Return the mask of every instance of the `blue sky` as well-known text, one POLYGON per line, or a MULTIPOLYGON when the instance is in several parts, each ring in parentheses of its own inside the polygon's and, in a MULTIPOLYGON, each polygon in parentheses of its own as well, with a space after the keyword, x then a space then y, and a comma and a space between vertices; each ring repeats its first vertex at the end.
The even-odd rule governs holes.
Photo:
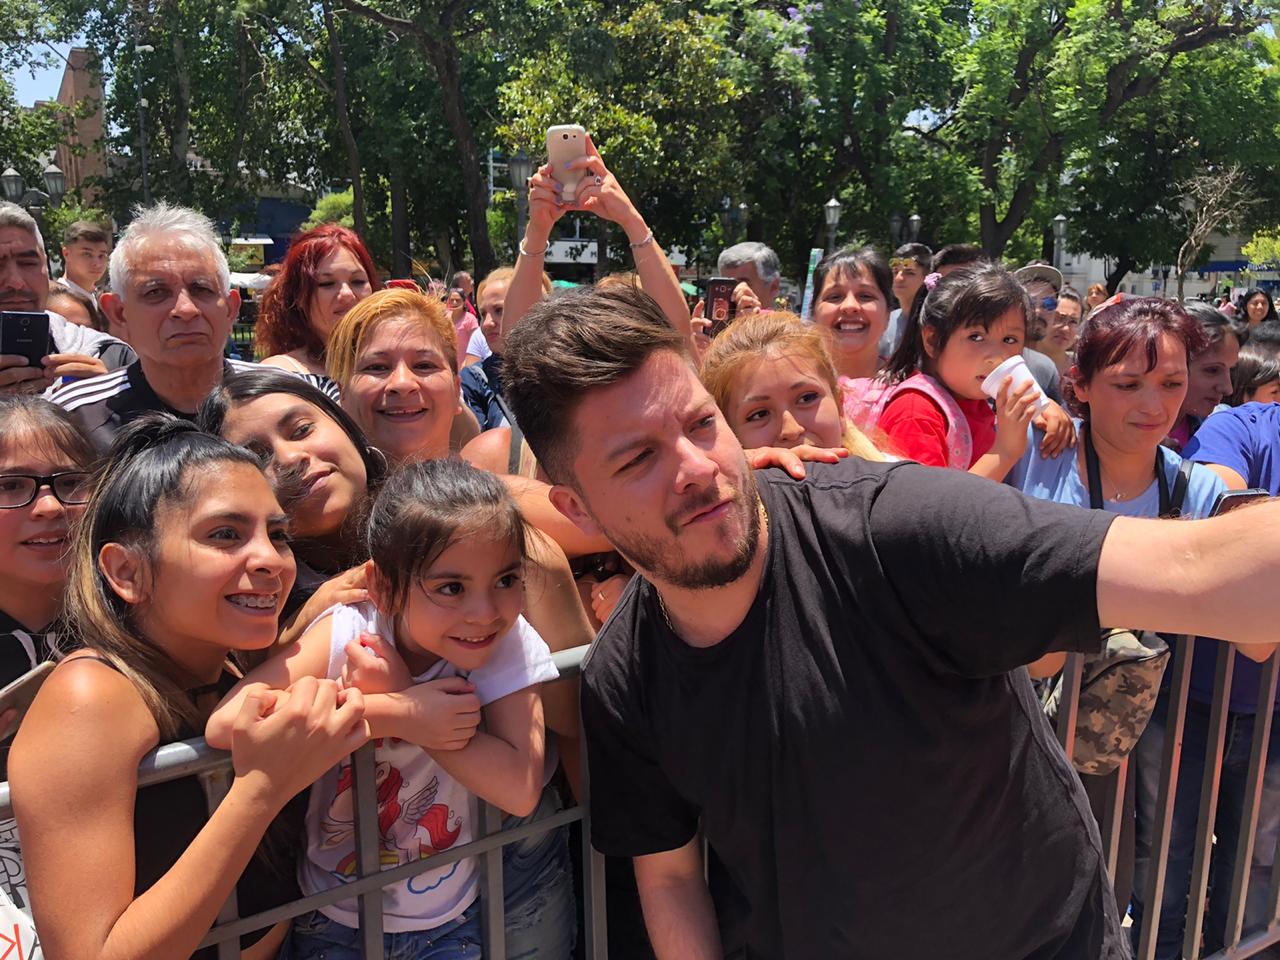
MULTIPOLYGON (((54 65, 48 69, 37 69, 34 76, 30 68, 23 68, 12 73, 10 78, 14 84, 18 103, 24 106, 30 106, 37 100, 51 100, 56 97, 64 66, 63 61, 57 60, 54 65)), ((57 46, 58 53, 64 55, 69 51, 70 44, 57 46)))

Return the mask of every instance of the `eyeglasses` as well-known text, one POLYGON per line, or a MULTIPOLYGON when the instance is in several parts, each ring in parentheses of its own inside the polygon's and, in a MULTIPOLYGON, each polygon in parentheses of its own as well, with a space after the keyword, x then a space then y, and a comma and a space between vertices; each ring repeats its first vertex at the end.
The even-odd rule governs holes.
POLYGON ((26 475, 0 475, 0 509, 19 508, 30 505, 35 499, 39 490, 47 486, 62 505, 77 505, 87 503, 91 494, 90 474, 83 472, 64 472, 48 476, 26 475))
POLYGON ((1037 305, 1037 309, 1041 309, 1049 311, 1056 311, 1059 302, 1057 296, 1046 296, 1039 301, 1037 305))

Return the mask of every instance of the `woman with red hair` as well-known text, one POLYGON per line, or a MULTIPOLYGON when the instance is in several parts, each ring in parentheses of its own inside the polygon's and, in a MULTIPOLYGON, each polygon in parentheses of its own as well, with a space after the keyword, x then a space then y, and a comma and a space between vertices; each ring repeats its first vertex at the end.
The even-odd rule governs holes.
POLYGON ((264 363, 304 375, 336 400, 338 387, 325 375, 325 349, 332 330, 351 307, 382 286, 368 250, 355 232, 337 224, 324 224, 298 235, 291 245, 281 270, 264 293, 255 332, 255 346, 264 363))

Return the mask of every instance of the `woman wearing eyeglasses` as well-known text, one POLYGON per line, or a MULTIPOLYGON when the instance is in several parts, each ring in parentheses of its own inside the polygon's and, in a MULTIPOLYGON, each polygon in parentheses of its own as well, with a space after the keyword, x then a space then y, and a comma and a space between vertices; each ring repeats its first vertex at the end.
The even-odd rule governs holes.
POLYGON ((1053 361, 1060 375, 1066 375, 1074 364, 1074 349, 1078 336, 1084 310, 1082 300, 1077 291, 1070 287, 1064 287, 1058 297, 1054 319, 1049 322, 1045 336, 1040 345, 1040 350, 1053 361))
POLYGON ((95 458, 91 446, 63 409, 36 397, 0 396, 0 687, 11 682, 53 656, 66 579, 69 526, 83 513, 89 490, 88 472, 95 458))

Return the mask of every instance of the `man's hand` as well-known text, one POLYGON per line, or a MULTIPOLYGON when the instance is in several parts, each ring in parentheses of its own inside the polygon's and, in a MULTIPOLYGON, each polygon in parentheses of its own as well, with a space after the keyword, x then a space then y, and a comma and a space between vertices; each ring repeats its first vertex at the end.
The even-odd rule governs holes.
POLYGON ((46 378, 44 368, 30 365, 24 356, 0 354, 0 393, 15 394, 29 394, 43 392, 52 382, 46 378))

